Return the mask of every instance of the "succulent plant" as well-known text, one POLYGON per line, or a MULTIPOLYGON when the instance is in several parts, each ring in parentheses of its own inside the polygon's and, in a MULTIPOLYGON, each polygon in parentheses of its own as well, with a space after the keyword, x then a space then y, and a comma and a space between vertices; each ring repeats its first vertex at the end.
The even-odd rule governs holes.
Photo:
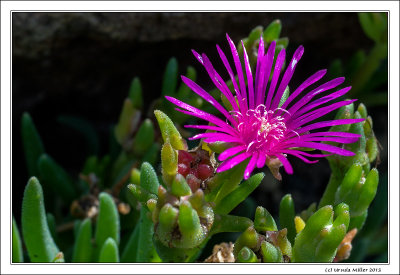
MULTIPOLYGON (((344 101, 331 109, 338 109, 335 120, 342 122, 347 119, 349 124, 327 122, 326 126, 332 126, 319 141, 318 146, 306 148, 295 142, 282 145, 282 156, 266 155, 271 151, 253 150, 252 156, 235 161, 225 160, 249 149, 258 139, 244 148, 237 149, 237 140, 227 127, 222 129, 232 135, 222 141, 217 138, 222 127, 212 106, 225 110, 225 117, 234 112, 245 103, 238 101, 239 95, 221 96, 214 90, 202 93, 196 83, 196 70, 188 66, 182 83, 178 88, 178 61, 172 57, 167 64, 162 83, 162 97, 154 100, 148 111, 144 111, 144 95, 139 77, 132 80, 128 95, 123 103, 118 122, 110 129, 110 151, 101 157, 98 153, 99 141, 89 122, 75 117, 61 117, 58 121, 82 134, 87 141, 90 152, 78 176, 71 176, 46 150, 30 115, 24 112, 21 121, 22 139, 29 179, 23 195, 21 221, 12 220, 12 262, 96 262, 105 263, 128 262, 194 262, 199 260, 204 248, 216 234, 236 232, 236 242, 218 245, 206 262, 275 263, 305 263, 345 261, 363 253, 367 246, 374 248, 372 238, 377 235, 382 219, 379 213, 385 213, 385 189, 378 191, 380 177, 375 162, 379 161, 379 145, 373 129, 373 121, 364 104, 360 103, 356 110, 352 101, 344 101), (278 215, 274 218, 266 208, 258 205, 252 218, 234 215, 235 208, 247 200, 265 178, 264 172, 253 173, 253 169, 266 166, 274 177, 281 180, 280 166, 290 171, 291 166, 286 157, 291 152, 302 160, 316 149, 321 149, 331 168, 331 176, 321 199, 305 209, 295 209, 296 197, 287 194, 281 198, 278 215), (212 118, 208 125, 187 125, 191 128, 207 130, 196 137, 202 140, 192 147, 192 132, 183 129, 182 124, 191 118, 187 115, 212 118), (174 111, 167 99, 187 110, 180 113, 174 111), (190 89, 202 95, 203 99, 192 96, 190 89), (371 224, 368 215, 380 222, 371 224)), ((216 86, 227 92, 239 89, 237 83, 246 91, 245 78, 251 78, 251 70, 257 71, 258 54, 273 45, 281 56, 268 57, 277 69, 266 74, 266 81, 277 82, 285 63, 281 53, 288 45, 288 38, 280 38, 281 22, 277 19, 265 28, 258 26, 238 46, 237 54, 244 57, 246 74, 238 70, 238 75, 231 74, 231 79, 225 82, 216 74, 205 55, 194 54, 206 68, 216 86)), ((383 52, 385 23, 381 14, 370 15, 360 14, 360 22, 368 35, 383 52)), ((268 120, 273 114, 270 109, 265 116, 256 117, 262 124, 257 137, 264 137, 262 147, 280 134, 266 136, 270 131, 287 129, 268 120)), ((288 85, 279 85, 279 98, 270 99, 278 112, 287 106, 292 94, 288 85)), ((292 73, 302 51, 300 46, 283 77, 292 73)), ((322 77, 321 70, 311 77, 306 86, 322 77)), ((293 127, 292 131, 299 136, 308 135, 309 131, 297 133, 300 127, 293 127)), ((245 126, 258 128, 256 120, 249 120, 245 126)), ((336 86, 342 79, 337 79, 324 85, 336 86)), ((240 60, 235 56, 235 67, 240 68, 240 60)), ((335 94, 348 92, 345 88, 335 94)), ((290 139, 296 136, 285 132, 290 139)))

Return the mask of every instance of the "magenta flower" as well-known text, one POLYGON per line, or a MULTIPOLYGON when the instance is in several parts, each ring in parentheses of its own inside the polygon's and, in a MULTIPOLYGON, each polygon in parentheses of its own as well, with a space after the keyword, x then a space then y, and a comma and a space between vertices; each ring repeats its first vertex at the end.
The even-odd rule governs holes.
POLYGON ((186 125, 184 127, 209 130, 214 131, 198 134, 190 139, 197 139, 204 138, 204 142, 208 143, 221 142, 229 143, 231 147, 220 154, 217 159, 222 162, 217 169, 218 173, 229 169, 246 160, 250 159, 244 173, 244 178, 248 179, 255 167, 261 168, 267 163, 279 160, 287 173, 292 174, 293 170, 291 164, 287 159, 287 155, 293 155, 308 163, 314 163, 318 161, 307 159, 323 157, 328 155, 305 152, 300 148, 320 149, 329 153, 347 156, 354 156, 353 152, 331 145, 319 142, 326 141, 345 143, 354 143, 361 135, 344 132, 333 132, 318 130, 314 132, 309 131, 336 125, 349 124, 360 122, 365 119, 345 119, 316 122, 312 121, 334 110, 351 103, 356 100, 348 100, 332 103, 331 101, 347 93, 352 87, 346 87, 335 92, 330 91, 328 95, 314 99, 317 95, 333 89, 344 82, 344 77, 340 77, 327 82, 307 93, 301 94, 306 88, 322 78, 327 70, 320 70, 306 80, 279 106, 285 90, 304 51, 303 46, 298 47, 278 84, 278 80, 285 58, 285 48, 280 51, 273 67, 276 43, 272 41, 265 55, 263 38, 260 38, 255 76, 251 72, 249 61, 243 42, 245 71, 247 79, 247 88, 238 52, 233 42, 227 34, 238 79, 237 83, 234 73, 225 55, 217 44, 217 49, 221 59, 227 70, 234 87, 235 97, 221 78, 205 54, 200 55, 192 49, 193 54, 204 67, 215 85, 232 105, 232 111, 228 111, 208 93, 190 79, 182 76, 183 82, 194 92, 214 106, 226 119, 221 119, 213 115, 198 109, 172 97, 166 96, 169 101, 180 107, 175 109, 181 112, 207 121, 210 125, 186 125), (268 81, 272 70, 272 81, 268 81), (268 83, 269 87, 266 94, 268 83))

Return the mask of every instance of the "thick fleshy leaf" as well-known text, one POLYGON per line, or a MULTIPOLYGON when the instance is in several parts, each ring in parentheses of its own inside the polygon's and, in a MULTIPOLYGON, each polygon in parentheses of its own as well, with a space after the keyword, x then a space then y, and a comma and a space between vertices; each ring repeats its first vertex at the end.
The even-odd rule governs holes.
POLYGON ((72 262, 78 262, 87 263, 91 261, 93 247, 92 249, 92 234, 91 221, 88 217, 80 224, 76 238, 74 246, 73 256, 72 258, 72 262))
POLYGON ((39 159, 38 166, 41 178, 46 184, 46 186, 52 189, 54 193, 60 196, 67 202, 69 202, 76 197, 76 192, 75 188, 74 183, 71 178, 63 168, 53 160, 49 155, 43 154, 39 159))
POLYGON ((22 115, 21 122, 21 131, 23 146, 24 148, 25 158, 27 165, 28 171, 30 176, 39 176, 39 172, 38 170, 37 163, 39 158, 45 151, 41 138, 34 124, 30 115, 26 112, 22 115))
MULTIPOLYGON (((162 112, 158 110, 155 110, 154 113, 158 122, 162 136, 164 140, 165 143, 168 139, 172 146, 177 150, 183 150, 187 149, 187 146, 185 142, 176 128, 174 124, 168 116, 162 112)), ((165 98, 169 99, 168 97, 165 98)))
POLYGON ((15 263, 20 263, 24 261, 23 256, 22 243, 19 231, 15 220, 13 216, 12 221, 12 262, 15 263))
POLYGON ((104 243, 100 251, 99 260, 98 262, 101 263, 115 263, 119 262, 119 257, 118 246, 114 239, 112 238, 108 238, 104 243))
POLYGON ((221 214, 227 214, 233 210, 236 206, 247 198, 258 186, 261 182, 264 177, 264 173, 259 173, 254 175, 249 179, 240 184, 237 188, 219 202, 214 208, 215 212, 221 214))
POLYGON ((109 238, 113 238, 118 245, 120 238, 120 224, 118 211, 113 199, 108 193, 102 192, 99 196, 99 212, 97 218, 97 222, 95 234, 95 242, 97 246, 97 250, 94 255, 97 259, 100 252, 101 247, 103 247, 105 241, 109 238))
POLYGON ((280 203, 279 214, 279 219, 281 228, 287 228, 288 232, 288 239, 292 242, 293 242, 296 235, 295 223, 294 222, 295 216, 295 212, 294 203, 292 198, 290 194, 286 194, 282 199, 280 203))
POLYGON ((42 188, 38 180, 34 177, 32 177, 25 188, 22 206, 22 231, 23 237, 29 256, 31 262, 52 262, 60 251, 54 241, 51 235, 47 222, 45 212, 42 188))

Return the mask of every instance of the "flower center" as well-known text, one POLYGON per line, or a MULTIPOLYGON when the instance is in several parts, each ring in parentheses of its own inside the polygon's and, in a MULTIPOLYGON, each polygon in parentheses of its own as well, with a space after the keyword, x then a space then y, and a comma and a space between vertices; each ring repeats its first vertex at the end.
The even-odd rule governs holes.
POLYGON ((265 105, 260 104, 257 108, 248 110, 245 114, 237 113, 234 115, 238 121, 238 130, 242 139, 247 145, 247 151, 265 151, 266 154, 284 137, 287 129, 284 117, 275 114, 277 110, 273 111, 266 108, 265 105))

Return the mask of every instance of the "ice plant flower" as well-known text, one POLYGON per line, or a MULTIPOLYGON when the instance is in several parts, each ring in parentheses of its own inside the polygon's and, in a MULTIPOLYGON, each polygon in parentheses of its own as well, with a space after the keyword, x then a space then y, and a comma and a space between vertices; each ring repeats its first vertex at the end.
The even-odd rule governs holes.
POLYGON ((352 87, 346 87, 334 92, 330 91, 344 82, 344 77, 335 78, 305 93, 305 89, 319 80, 326 74, 326 70, 319 70, 307 79, 281 104, 281 99, 295 70, 297 64, 304 52, 303 46, 298 46, 279 83, 279 79, 285 59, 285 49, 280 50, 273 67, 276 43, 272 41, 266 53, 264 47, 264 40, 260 38, 255 74, 253 75, 246 50, 242 42, 244 53, 244 71, 234 43, 227 34, 227 38, 231 50, 238 81, 224 53, 217 44, 217 50, 233 84, 234 95, 230 90, 205 54, 199 54, 192 49, 193 54, 204 67, 215 85, 227 99, 232 107, 230 112, 208 93, 190 79, 182 76, 183 82, 194 92, 214 106, 226 118, 224 119, 198 109, 175 98, 166 96, 168 100, 177 106, 176 110, 181 112, 207 121, 210 125, 186 125, 184 127, 208 130, 208 132, 196 135, 190 139, 198 139, 203 138, 205 143, 225 142, 232 146, 218 155, 218 160, 222 162, 217 169, 218 173, 229 169, 244 161, 249 159, 243 178, 248 179, 255 167, 262 168, 266 163, 277 162, 284 167, 286 173, 293 174, 293 169, 286 156, 293 155, 308 163, 314 163, 318 161, 309 159, 323 157, 327 154, 305 152, 304 148, 321 150, 333 154, 352 156, 353 152, 329 144, 319 143, 323 141, 339 142, 343 144, 356 142, 361 135, 351 133, 322 131, 321 128, 337 125, 357 123, 364 119, 344 119, 316 122, 312 121, 343 106, 350 104, 356 100, 346 100, 334 103, 330 102, 347 93, 352 87), (316 98, 315 97, 328 91, 328 95, 316 98), (268 80, 272 71, 272 81, 268 80), (244 73, 246 74, 247 84, 244 73))

